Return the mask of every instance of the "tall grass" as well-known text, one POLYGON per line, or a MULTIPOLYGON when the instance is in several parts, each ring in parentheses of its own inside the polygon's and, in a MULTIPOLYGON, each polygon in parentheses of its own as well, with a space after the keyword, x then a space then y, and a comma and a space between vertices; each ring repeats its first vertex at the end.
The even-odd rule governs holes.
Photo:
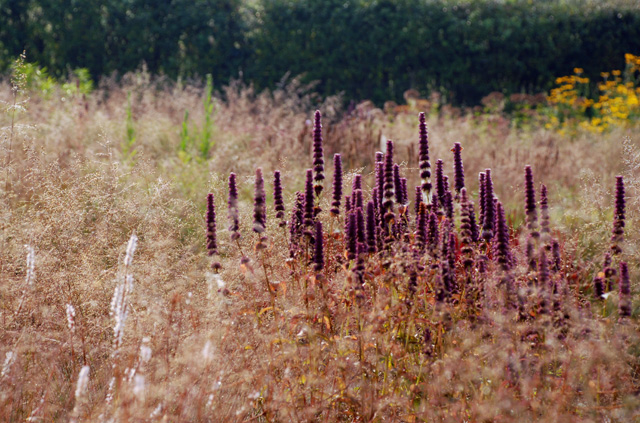
MULTIPOLYGON (((3 232, 0 296, 0 421, 384 421, 632 421, 637 418, 639 379, 637 219, 638 153, 634 134, 623 129, 597 135, 585 131, 570 140, 546 129, 518 130, 500 115, 449 115, 445 112, 419 117, 417 110, 391 115, 365 104, 351 112, 342 111, 331 99, 323 103, 317 116, 312 113, 315 100, 309 89, 295 83, 269 94, 235 84, 214 95, 216 139, 209 161, 181 160, 178 153, 185 110, 194 122, 204 122, 206 90, 193 85, 177 86, 136 73, 119 84, 107 81, 92 95, 42 98, 32 92, 27 114, 21 115, 7 172, 20 176, 2 194, 0 216, 3 232), (126 98, 129 91, 136 124, 136 162, 126 164, 120 145, 126 131, 126 98), (115 315, 126 308, 127 314, 114 343, 115 315), (211 258, 207 253, 207 229, 216 236, 211 258), (110 312, 115 293, 122 292, 120 308, 110 312), (210 192, 213 213, 207 218, 206 197, 210 192), (337 153, 336 170, 323 167, 337 153), (595 291, 598 277, 603 278, 603 295, 595 291), (135 258, 131 246, 132 232, 137 238, 135 258), (623 206, 620 199, 619 179, 624 184, 623 206), (483 171, 482 199, 477 174, 483 171)), ((2 154, 7 154, 10 116, 2 115, 2 154)), ((2 98, 11 99, 11 86, 1 85, 2 98)))

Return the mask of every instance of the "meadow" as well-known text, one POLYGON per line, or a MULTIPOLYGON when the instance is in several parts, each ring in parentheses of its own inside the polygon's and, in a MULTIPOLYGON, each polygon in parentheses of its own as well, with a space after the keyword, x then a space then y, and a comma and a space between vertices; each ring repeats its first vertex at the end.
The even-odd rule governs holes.
POLYGON ((0 297, 0 421, 147 422, 307 422, 536 422, 540 421, 623 422, 640 421, 640 354, 638 280, 640 153, 636 124, 569 124, 572 111, 556 124, 529 110, 518 118, 504 113, 500 96, 489 97, 482 110, 460 110, 408 94, 406 104, 378 108, 368 101, 345 108, 339 97, 320 98, 296 79, 268 93, 235 82, 216 92, 210 83, 177 83, 136 71, 117 82, 107 79, 84 93, 79 82, 31 91, 19 80, 4 80, 0 90, 7 111, 0 116, 2 126, 0 297))

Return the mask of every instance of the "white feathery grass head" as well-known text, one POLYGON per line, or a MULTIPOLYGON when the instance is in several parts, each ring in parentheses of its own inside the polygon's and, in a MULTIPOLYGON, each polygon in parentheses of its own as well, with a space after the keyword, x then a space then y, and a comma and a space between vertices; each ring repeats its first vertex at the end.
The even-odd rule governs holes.
POLYGON ((114 348, 116 352, 122 343, 124 325, 128 315, 127 296, 131 293, 133 286, 133 275, 128 273, 128 269, 132 262, 137 245, 138 238, 134 232, 130 238, 127 246, 124 260, 125 270, 124 276, 116 286, 114 290, 114 294, 111 301, 110 312, 115 321, 114 330, 114 348))
POLYGON ((79 401, 86 393, 89 381, 89 374, 90 368, 87 364, 81 368, 79 373, 75 395, 76 401, 79 401))
POLYGON ((67 304, 66 307, 66 313, 68 326, 71 333, 75 333, 75 317, 76 313, 75 309, 71 304, 67 304))
POLYGON ((138 239, 137 234, 133 233, 130 238, 127 246, 126 253, 124 260, 124 265, 128 267, 129 266, 131 265, 135 251, 137 247, 137 243, 138 239))
POLYGON ((29 245, 24 245, 27 249, 27 265, 26 282, 27 286, 31 287, 35 278, 35 249, 29 245))
POLYGON ((0 373, 0 378, 2 378, 8 373, 11 366, 15 360, 15 353, 12 351, 8 351, 5 356, 5 360, 3 364, 2 370, 0 373))

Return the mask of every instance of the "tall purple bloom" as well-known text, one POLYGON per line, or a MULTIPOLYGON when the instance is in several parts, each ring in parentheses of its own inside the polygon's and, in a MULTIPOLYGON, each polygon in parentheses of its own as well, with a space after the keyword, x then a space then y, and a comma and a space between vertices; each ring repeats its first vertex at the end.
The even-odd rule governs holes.
POLYGON ((314 194, 312 178, 313 178, 313 173, 312 169, 307 169, 306 173, 305 188, 304 222, 305 229, 304 233, 311 241, 313 238, 313 230, 315 217, 314 210, 314 194))
POLYGON ((622 249, 621 245, 624 240, 625 214, 625 190, 623 178, 622 176, 616 176, 616 183, 615 206, 614 218, 611 242, 612 242, 611 249, 613 255, 621 253, 622 249))
POLYGON ((593 281, 593 293, 595 298, 599 300, 602 299, 602 295, 604 294, 604 280, 600 275, 596 275, 596 276, 593 281))
POLYGON ((536 239, 540 236, 537 230, 537 216, 535 194, 534 181, 531 166, 527 165, 525 168, 525 207, 527 226, 533 238, 536 239))
POLYGON ((423 199, 426 204, 431 204, 431 192, 432 188, 431 179, 431 166, 429 156, 428 134, 425 117, 425 115, 422 111, 419 115, 419 165, 421 184, 421 188, 424 196, 423 199))
MULTIPOLYGON (((393 157, 394 146, 393 141, 389 140, 387 142, 387 151, 385 157, 384 180, 384 195, 383 204, 385 228, 386 231, 390 232, 389 226, 394 220, 394 189, 393 166, 394 166, 393 157)), ((390 233, 386 234, 390 236, 390 233)))
POLYGON ((231 172, 229 176, 228 187, 228 211, 230 224, 229 229, 231 233, 231 239, 235 241, 240 238, 239 227, 239 215, 237 203, 238 201, 238 195, 236 181, 236 174, 231 172))
POLYGON ((274 171, 274 201, 276 214, 276 218, 280 220, 279 225, 280 227, 284 227, 288 224, 285 220, 285 208, 283 198, 283 193, 281 181, 281 175, 279 170, 274 171))
POLYGON ((319 196, 323 189, 324 173, 323 141, 322 134, 321 114, 319 110, 316 110, 314 117, 313 140, 313 171, 315 172, 314 181, 314 188, 316 196, 319 196))
POLYGON ((429 215, 428 222, 427 234, 428 244, 431 251, 434 252, 438 246, 439 240, 439 234, 438 219, 435 213, 431 212, 429 215))
POLYGON ((372 192, 372 200, 374 204, 375 210, 375 221, 377 226, 381 226, 380 205, 380 195, 377 188, 374 188, 372 192))
POLYGON ((407 187, 407 178, 402 177, 401 179, 400 177, 400 183, 402 195, 402 203, 400 204, 406 205, 409 203, 409 199, 407 187))
MULTIPOLYGON (((360 174, 355 174, 353 178, 352 185, 352 198, 356 190, 361 190, 362 188, 362 175, 360 174)), ((352 203, 353 205, 353 201, 352 199, 352 203)))
POLYGON ((333 162, 334 164, 333 191, 332 201, 330 213, 335 216, 338 216, 340 213, 340 208, 342 196, 343 179, 342 170, 342 160, 340 154, 335 154, 333 162))
POLYGON ((352 200, 352 204, 351 202, 353 208, 363 208, 364 206, 363 193, 362 189, 356 189, 353 194, 352 200))
POLYGON ((443 166, 443 162, 440 158, 436 162, 435 178, 436 178, 436 195, 438 198, 438 202, 444 210, 445 204, 445 192, 446 192, 444 175, 443 166))
POLYGON ((393 167, 393 176, 394 186, 395 200, 398 205, 400 205, 404 204, 402 196, 402 189, 399 166, 398 164, 394 164, 393 167))
POLYGON ((355 212, 348 215, 347 223, 346 238, 346 244, 347 256, 348 260, 354 260, 356 257, 358 244, 357 239, 357 221, 355 212))
POLYGON ((493 236, 494 228, 494 206, 493 183, 491 177, 491 169, 485 169, 484 186, 484 204, 483 227, 482 236, 486 242, 490 242, 493 236))
POLYGON ((357 207, 355 210, 356 222, 356 228, 357 242, 360 244, 364 244, 365 240, 365 227, 364 216, 363 211, 361 207, 357 207))
POLYGON ((498 223, 497 228, 497 260, 502 270, 505 271, 509 270, 510 266, 509 234, 505 216, 504 209, 501 202, 497 202, 497 219, 498 223))
POLYGON ((313 258, 314 266, 314 270, 319 273, 324 267, 323 237, 323 230, 321 221, 315 221, 315 231, 314 254, 313 258))
POLYGON ((377 226, 375 220, 375 205, 372 199, 367 203, 366 210, 366 235, 367 251, 370 253, 375 253, 377 249, 376 234, 376 228, 377 226))
POLYGON ((550 245, 548 245, 550 238, 550 221, 549 217, 548 204, 547 187, 542 183, 540 191, 540 210, 541 232, 542 242, 546 244, 545 248, 549 249, 550 245))
POLYGON ((375 173, 376 179, 376 188, 378 196, 378 214, 381 220, 384 216, 384 193, 385 195, 384 186, 384 162, 380 161, 381 162, 376 162, 376 169, 375 173))
POLYGON ((473 242, 477 242, 480 238, 480 234, 478 226, 476 219, 474 204, 473 202, 469 201, 468 209, 469 215, 470 226, 471 234, 471 238, 473 242))
POLYGON ((254 208, 254 222, 253 231, 261 235, 266 229, 266 195, 264 187, 262 168, 256 169, 255 185, 254 208))
POLYGON ((479 225, 482 229, 484 225, 485 208, 486 202, 485 184, 486 178, 486 172, 479 172, 479 208, 480 206, 479 213, 479 225))
POLYGON ((443 208, 448 219, 452 222, 453 220, 454 209, 453 204, 453 200, 451 191, 447 190, 446 190, 444 194, 444 201, 443 208))
POLYGON ((472 226, 470 208, 466 188, 463 187, 460 192, 461 202, 461 224, 460 228, 461 244, 461 252, 463 256, 463 265, 468 271, 473 265, 473 251, 472 226))
POLYGON ((420 210, 420 206, 423 202, 422 188, 418 185, 415 189, 415 206, 414 204, 415 209, 414 209, 416 217, 419 216, 420 210))
POLYGON ((454 185, 455 191, 459 194, 461 190, 465 187, 464 176, 464 172, 462 159, 461 154, 462 148, 461 144, 457 141, 452 149, 453 153, 454 165, 454 178, 455 182, 454 185))
POLYGON ((630 287, 630 283, 628 270, 628 266, 626 262, 620 262, 620 273, 619 280, 620 288, 619 311, 619 317, 630 317, 631 315, 630 287))
POLYGON ((211 256, 217 253, 216 224, 216 219, 214 199, 214 195, 210 192, 207 196, 207 212, 206 216, 207 234, 207 245, 208 255, 211 256))
POLYGON ((561 261, 560 246, 558 241, 554 239, 551 244, 552 256, 552 261, 551 270, 554 272, 559 272, 561 268, 561 261))

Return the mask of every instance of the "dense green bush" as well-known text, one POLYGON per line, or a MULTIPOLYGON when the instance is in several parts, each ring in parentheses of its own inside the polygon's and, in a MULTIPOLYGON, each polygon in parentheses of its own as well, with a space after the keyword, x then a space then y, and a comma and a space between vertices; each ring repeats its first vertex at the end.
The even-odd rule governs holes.
POLYGON ((87 67, 95 78, 116 71, 121 73, 135 69, 144 61, 151 72, 176 77, 202 76, 211 72, 217 85, 240 75, 260 88, 273 87, 288 71, 292 76, 303 74, 305 79, 319 81, 318 89, 325 95, 343 91, 347 98, 372 99, 379 103, 389 99, 400 100, 405 89, 414 88, 425 94, 432 90, 442 91, 452 102, 473 104, 489 92, 534 92, 548 89, 556 76, 568 74, 577 66, 584 68, 587 76, 596 77, 602 69, 622 68, 624 53, 640 53, 640 8, 631 1, 605 2, 571 0, 528 1, 524 0, 465 1, 439 0, 209 0, 156 2, 149 0, 108 0, 100 4, 87 0, 3 0, 0 9, 0 66, 5 69, 16 55, 26 48, 29 60, 37 61, 55 75, 63 75, 68 69, 87 67))
POLYGON ((575 66, 584 67, 588 75, 597 75, 603 68, 622 68, 624 52, 640 51, 640 12, 639 8, 590 5, 586 2, 470 1, 465 2, 398 0, 335 0, 315 1, 263 0, 263 15, 255 41, 255 63, 260 65, 262 71, 252 73, 253 79, 265 87, 289 69, 293 74, 305 73, 309 79, 322 81, 320 87, 327 92, 345 91, 348 97, 373 99, 378 102, 388 99, 399 99, 406 89, 414 88, 424 93, 434 89, 450 94, 449 98, 455 102, 474 103, 491 91, 530 92, 547 89, 556 76, 570 73, 575 66))

